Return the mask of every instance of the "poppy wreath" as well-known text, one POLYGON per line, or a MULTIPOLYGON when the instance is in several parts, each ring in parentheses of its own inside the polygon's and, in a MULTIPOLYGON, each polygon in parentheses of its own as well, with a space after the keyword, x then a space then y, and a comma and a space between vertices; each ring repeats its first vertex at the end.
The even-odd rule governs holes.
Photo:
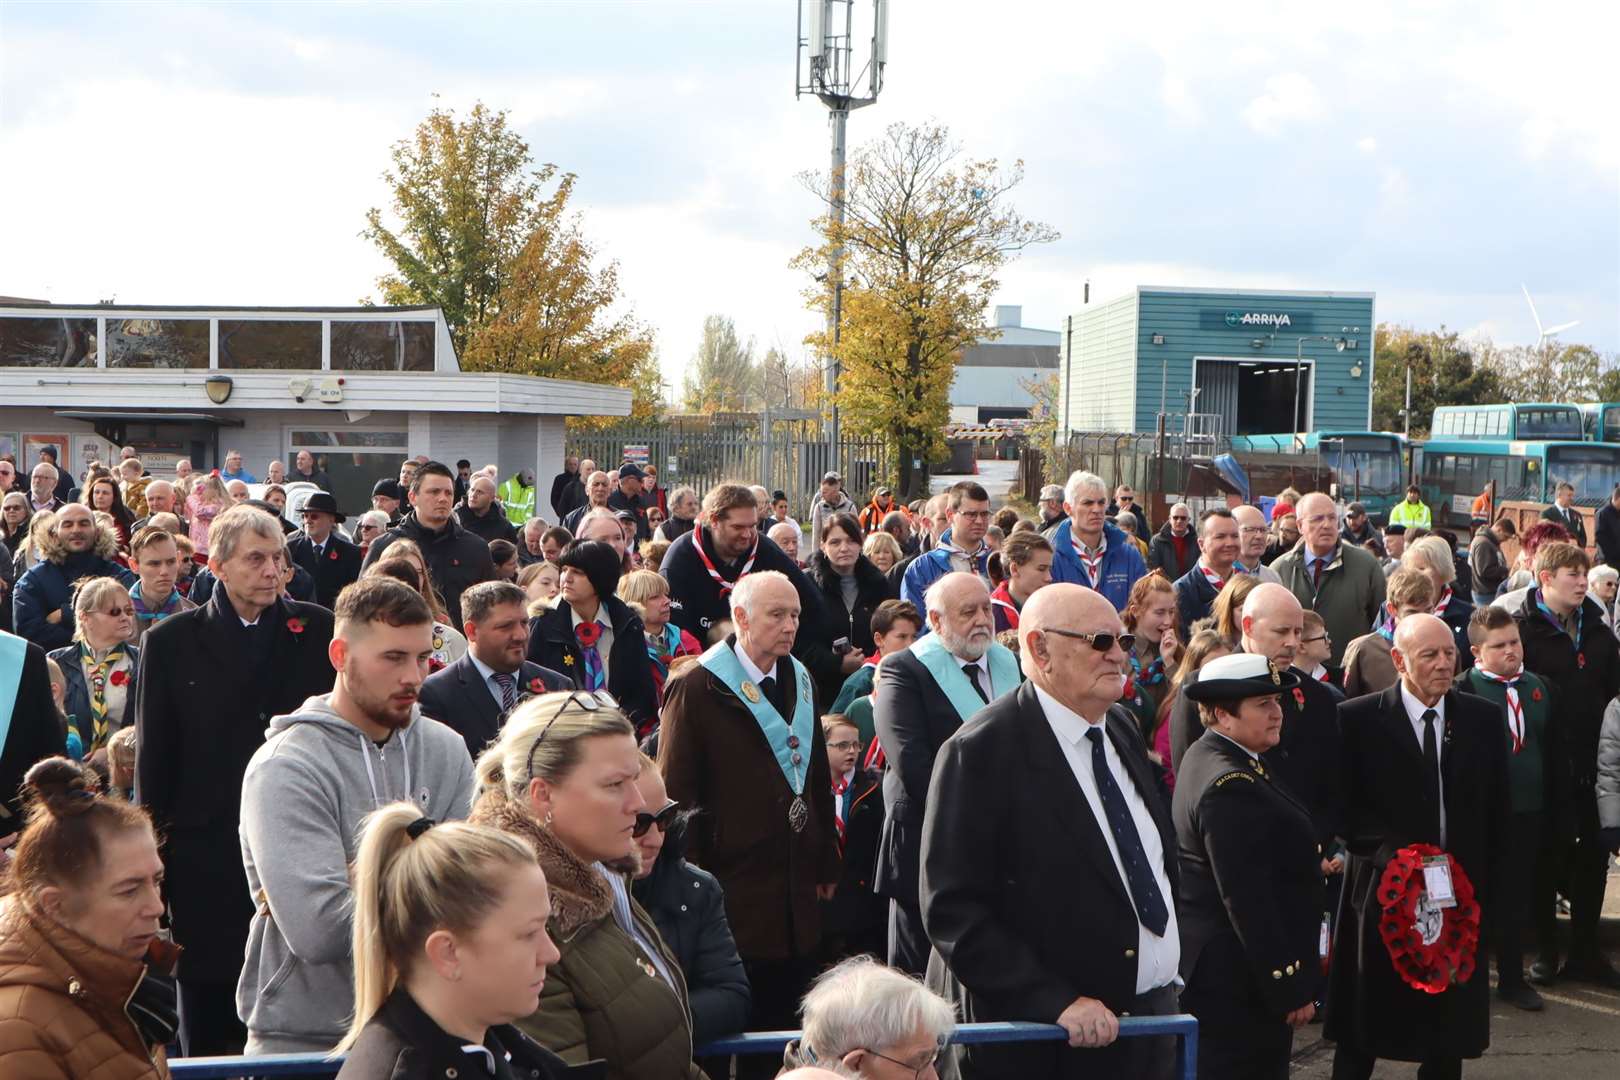
POLYGON ((1442 928, 1434 941, 1426 946, 1417 924, 1417 908, 1424 891, 1423 858, 1445 854, 1433 845, 1416 844, 1400 849, 1389 862, 1380 881, 1377 895, 1382 911, 1378 929, 1397 974, 1411 987, 1429 994, 1440 994, 1452 985, 1466 982, 1474 974, 1481 913, 1471 883, 1456 859, 1448 855, 1456 906, 1442 910, 1442 928))

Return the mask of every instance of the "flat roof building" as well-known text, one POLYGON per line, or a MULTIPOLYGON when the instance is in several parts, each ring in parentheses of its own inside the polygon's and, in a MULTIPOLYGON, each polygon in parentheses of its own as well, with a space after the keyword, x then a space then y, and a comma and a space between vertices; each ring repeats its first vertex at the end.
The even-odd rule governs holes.
POLYGON ((1092 305, 1065 320, 1060 336, 1059 431, 1154 432, 1161 412, 1170 431, 1183 431, 1183 417, 1192 412, 1209 434, 1234 435, 1334 429, 1365 430, 1371 422, 1375 296, 1372 292, 1313 292, 1282 290, 1233 290, 1141 286, 1116 299, 1092 305))
POLYGON ((167 472, 183 456, 201 470, 218 467, 229 449, 242 452, 245 469, 261 479, 271 458, 292 464, 299 450, 310 449, 333 482, 340 509, 351 515, 369 508, 372 484, 396 473, 402 459, 420 454, 451 464, 464 457, 476 468, 495 462, 503 479, 522 468, 535 468, 542 487, 563 465, 566 416, 629 414, 630 389, 511 374, 462 372, 442 313, 435 307, 244 308, 34 304, 0 304, 0 453, 13 452, 24 473, 48 444, 77 477, 89 460, 116 458, 121 447, 132 446, 152 474, 167 472))
POLYGON ((1020 419, 1029 417, 1035 400, 1028 387, 1059 370, 1059 332, 1023 327, 1021 305, 998 305, 993 311, 998 337, 965 347, 958 362, 949 397, 951 423, 978 425, 997 419, 1020 419))

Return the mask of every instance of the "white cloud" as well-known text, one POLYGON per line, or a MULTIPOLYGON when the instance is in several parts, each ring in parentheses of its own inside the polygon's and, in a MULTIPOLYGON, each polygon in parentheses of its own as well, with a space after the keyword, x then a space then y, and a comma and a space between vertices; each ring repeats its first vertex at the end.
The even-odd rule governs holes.
POLYGON ((1297 71, 1269 77, 1265 83, 1265 92, 1249 102, 1241 114, 1249 127, 1261 135, 1276 137, 1288 127, 1316 120, 1322 116, 1324 107, 1320 92, 1309 78, 1297 71))
POLYGON ((1368 135, 1358 140, 1356 145, 1358 150, 1365 154, 1372 154, 1376 152, 1378 145, 1377 140, 1374 136, 1368 135))

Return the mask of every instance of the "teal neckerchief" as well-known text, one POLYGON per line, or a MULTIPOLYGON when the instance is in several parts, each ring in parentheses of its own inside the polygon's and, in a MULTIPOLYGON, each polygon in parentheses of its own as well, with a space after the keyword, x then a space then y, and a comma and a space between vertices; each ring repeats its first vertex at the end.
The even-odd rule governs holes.
MULTIPOLYGON (((985 706, 962 670, 960 662, 946 647, 937 634, 931 634, 910 646, 910 650, 918 661, 928 670, 955 709, 960 719, 964 721, 985 706)), ((1017 687, 1020 679, 1018 662, 1008 648, 993 642, 982 660, 988 666, 991 683, 992 699, 1017 687)))
POLYGON ((20 686, 28 643, 24 638, 0 631, 0 748, 4 747, 12 721, 16 699, 20 686))
POLYGON ((752 714, 769 744, 786 781, 796 797, 803 794, 813 745, 815 718, 809 674, 793 656, 782 657, 777 664, 778 673, 786 666, 793 676, 798 691, 791 726, 778 712, 744 670, 731 645, 722 640, 703 653, 698 662, 725 685, 752 714))

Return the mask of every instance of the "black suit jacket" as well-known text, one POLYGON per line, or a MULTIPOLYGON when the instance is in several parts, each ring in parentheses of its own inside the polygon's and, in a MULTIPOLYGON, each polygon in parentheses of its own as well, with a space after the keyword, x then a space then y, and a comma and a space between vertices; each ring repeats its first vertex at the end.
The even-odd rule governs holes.
POLYGON ((249 760, 263 742, 270 718, 298 710, 309 696, 331 693, 335 675, 327 653, 333 630, 333 613, 318 605, 282 599, 262 614, 258 633, 243 628, 223 589, 216 589, 208 605, 167 617, 144 636, 135 699, 138 736, 136 779, 138 800, 147 806, 165 843, 166 887, 176 940, 188 950, 180 966, 181 978, 234 984, 239 975, 254 907, 247 886, 238 834, 242 778, 249 760))
MULTIPOLYGON (((1324 1035, 1377 1056, 1400 1060, 1479 1056, 1489 1043, 1488 953, 1481 946, 1472 979, 1435 996, 1409 988, 1395 973, 1378 929, 1383 910, 1376 889, 1391 856, 1404 846, 1419 842, 1439 844, 1432 827, 1434 809, 1425 796, 1422 749, 1402 703, 1400 683, 1384 692, 1352 699, 1340 706, 1348 858, 1340 920, 1333 945, 1329 1012, 1324 1035)), ((1494 896, 1499 888, 1510 810, 1506 749, 1500 709, 1485 699, 1453 691, 1446 693, 1440 764, 1446 817, 1446 852, 1456 859, 1471 882, 1482 911, 1481 941, 1490 941, 1494 896)))
MULTIPOLYGON (((505 718, 500 705, 468 654, 427 678, 420 689, 418 701, 423 713, 455 729, 464 739, 474 760, 498 734, 505 718)), ((534 680, 539 680, 542 693, 575 689, 572 680, 557 672, 525 660, 517 674, 517 691, 520 697, 538 693, 533 688, 534 680)))
POLYGON ((1579 509, 1573 506, 1566 512, 1555 504, 1545 508, 1541 515, 1541 519, 1554 522, 1565 527, 1571 534, 1575 543, 1584 548, 1588 545, 1587 532, 1584 518, 1579 509))
MULTIPOLYGON (((960 986, 965 1022, 1026 1020, 1051 1024, 1080 995, 1095 997, 1116 1012, 1131 1010, 1136 993, 1139 918, 1098 823, 1046 719, 1033 685, 1027 682, 980 711, 941 747, 932 777, 921 850, 921 904, 928 938, 960 986)), ((1027 1080, 1040 1077, 1116 1075, 1116 1049, 1074 1050, 1061 1043, 969 1047, 966 1055, 974 1076, 1027 1080)), ((1121 706, 1108 710, 1107 734, 1155 820, 1173 900, 1180 888, 1175 836, 1139 731, 1121 706)))
POLYGON ((914 906, 918 903, 919 867, 923 827, 930 783, 939 749, 965 722, 927 668, 907 649, 885 657, 878 669, 876 694, 873 700, 873 720, 888 764, 883 776, 884 822, 873 881, 875 892, 914 906))
POLYGON ((340 590, 358 579, 363 557, 358 546, 344 539, 334 530, 328 537, 321 556, 317 557, 312 540, 300 531, 288 537, 288 546, 294 561, 312 576, 315 587, 314 602, 333 610, 340 590))

